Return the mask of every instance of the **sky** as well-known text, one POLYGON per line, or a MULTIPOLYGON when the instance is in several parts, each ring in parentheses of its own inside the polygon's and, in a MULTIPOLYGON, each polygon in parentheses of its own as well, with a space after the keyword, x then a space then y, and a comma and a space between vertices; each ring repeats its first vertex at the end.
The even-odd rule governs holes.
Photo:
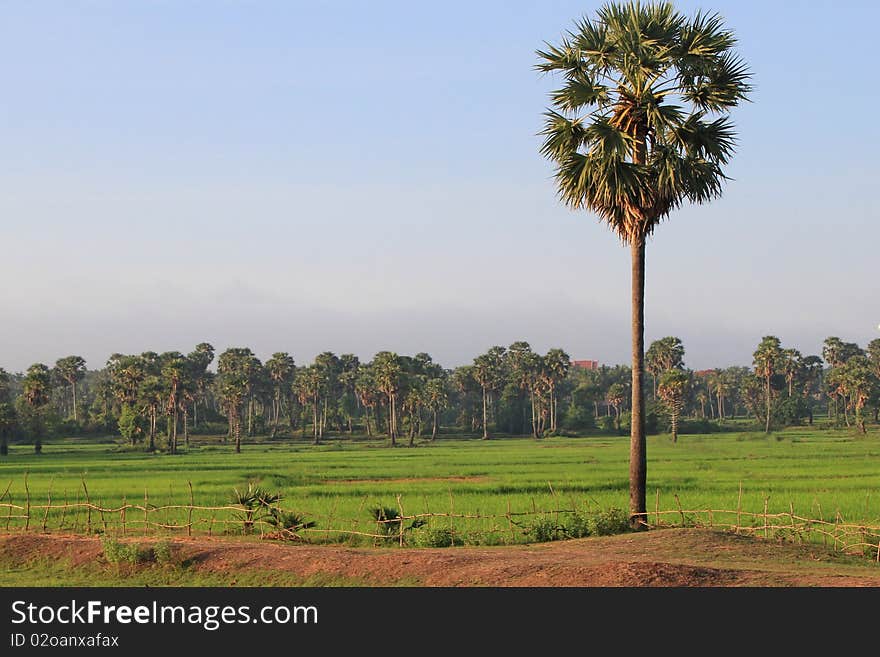
MULTIPOLYGON (((611 364, 629 362, 629 253, 591 213, 569 211, 556 201, 551 165, 538 154, 542 114, 557 80, 534 72, 535 50, 558 40, 575 18, 595 13, 597 2, 507 0, 420 2, 21 0, 0 4, 0 366, 12 371, 77 353, 98 369, 113 352, 188 350, 205 340, 217 347, 250 346, 262 358, 283 349, 303 365, 324 350, 370 358, 376 351, 427 352, 447 367, 463 364, 491 346, 525 339, 538 351, 560 346, 573 357, 611 364)), ((773 334, 806 353, 818 353, 829 334, 863 344, 880 336, 878 154, 880 139, 875 40, 880 4, 848 0, 787 2, 713 0, 675 3, 682 11, 717 10, 739 37, 738 51, 754 73, 752 101, 734 112, 740 140, 723 198, 707 206, 682 208, 661 225, 647 247, 646 340, 678 335, 686 345, 686 365, 699 369, 749 363, 761 336, 773 334)))

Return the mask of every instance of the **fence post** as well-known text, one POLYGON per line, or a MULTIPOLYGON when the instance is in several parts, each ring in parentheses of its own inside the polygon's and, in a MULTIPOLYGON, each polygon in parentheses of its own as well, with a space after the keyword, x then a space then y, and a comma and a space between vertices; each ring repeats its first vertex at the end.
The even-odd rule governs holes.
POLYGON ((397 502, 399 511, 399 546, 403 548, 404 542, 404 511, 401 500, 401 495, 398 494, 396 497, 397 502))
POLYGON ((67 512, 68 506, 68 493, 66 488, 64 494, 64 504, 62 508, 62 516, 60 521, 59 528, 63 530, 67 512))
POLYGON ((126 509, 127 505, 125 496, 123 496, 122 503, 120 511, 122 531, 122 535, 125 536, 126 534, 126 509))
POLYGON ((51 480, 47 493, 47 504, 44 515, 42 523, 42 531, 46 533, 47 521, 52 502, 51 493, 51 480))
POLYGON ((508 496, 507 501, 507 513, 508 527, 511 537, 511 543, 515 543, 515 533, 513 527, 511 512, 510 498, 508 496))
POLYGON ((144 508, 143 506, 144 514, 144 523, 143 534, 146 535, 149 529, 148 510, 149 503, 148 502, 148 492, 145 487, 144 494, 144 508))
MULTIPOLYGON (((12 501, 12 497, 10 494, 10 498, 9 502, 10 506, 8 510, 7 515, 6 529, 8 532, 10 517, 12 514, 12 506, 11 508, 12 501)), ((4 499, 9 492, 12 482, 11 478, 3 494, 4 495, 0 495, 0 502, 4 499)))
POLYGON ((194 500, 193 489, 191 481, 188 481, 188 483, 190 494, 190 505, 188 514, 188 518, 187 535, 190 536, 192 535, 192 517, 194 504, 194 500))
POLYGON ((676 501, 680 515, 681 526, 684 527, 685 525, 685 518, 679 496, 675 492, 674 497, 676 501))
POLYGON ((451 488, 449 489, 450 507, 450 535, 451 533, 450 541, 452 546, 456 545, 455 544, 455 533, 454 510, 454 497, 451 488))
POLYGON ((91 503, 90 498, 84 477, 82 475, 81 480, 84 492, 86 498, 87 512, 87 532, 91 535, 91 503))
POLYGON ((658 527, 660 526, 660 497, 661 493, 658 487, 656 491, 655 506, 655 526, 658 527))
POLYGON ((737 506, 737 519, 736 523, 735 534, 739 532, 741 525, 741 518, 742 498, 743 490, 742 485, 742 481, 740 481, 739 486, 739 490, 737 506))
POLYGON ((768 538, 768 511, 769 495, 764 500, 764 510, 763 514, 764 526, 764 539, 768 538))
POLYGON ((24 484, 26 495, 26 511, 25 509, 26 521, 24 531, 28 531, 29 527, 30 519, 30 496, 28 482, 28 474, 27 470, 24 475, 24 484))

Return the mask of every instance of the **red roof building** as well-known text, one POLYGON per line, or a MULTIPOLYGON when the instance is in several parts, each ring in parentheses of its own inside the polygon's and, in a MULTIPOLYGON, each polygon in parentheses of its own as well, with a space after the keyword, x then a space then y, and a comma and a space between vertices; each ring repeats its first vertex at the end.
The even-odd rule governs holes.
POLYGON ((599 370, 599 362, 595 360, 575 360, 571 362, 574 367, 589 370, 599 370))

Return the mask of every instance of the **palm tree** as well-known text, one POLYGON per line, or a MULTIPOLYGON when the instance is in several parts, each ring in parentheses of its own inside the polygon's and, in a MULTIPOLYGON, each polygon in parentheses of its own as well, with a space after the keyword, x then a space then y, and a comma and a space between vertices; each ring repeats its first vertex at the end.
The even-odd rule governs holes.
POLYGON ((685 350, 681 340, 673 335, 652 342, 645 354, 645 369, 652 375, 654 392, 653 396, 656 400, 657 392, 657 383, 660 376, 665 372, 674 368, 680 368, 684 366, 683 361, 685 350))
POLYGON ((792 398, 795 378, 801 374, 803 366, 802 364, 803 356, 797 349, 789 348, 783 350, 782 355, 781 369, 786 381, 788 389, 788 396, 792 398))
POLYGON ((505 347, 494 347, 486 353, 475 358, 471 371, 475 381, 480 385, 482 394, 482 414, 483 440, 488 440, 490 437, 488 429, 488 403, 490 396, 501 384, 503 380, 503 374, 505 347))
POLYGON ((46 424, 46 410, 51 398, 51 387, 52 383, 51 370, 45 365, 37 362, 29 367, 22 382, 22 406, 21 411, 22 419, 34 441, 34 452, 39 455, 42 451, 42 440, 47 429, 46 424))
POLYGON ((441 411, 447 407, 449 402, 446 381, 440 377, 436 377, 428 380, 425 389, 425 398, 427 407, 432 411, 432 430, 431 439, 432 443, 436 439, 439 427, 438 416, 441 411))
POLYGON ((166 387, 166 414, 171 417, 171 429, 168 444, 170 454, 177 454, 178 417, 182 398, 182 391, 186 384, 185 380, 188 373, 188 364, 184 356, 179 351, 162 353, 161 360, 161 375, 166 387))
POLYGON ((200 401, 204 401, 207 393, 208 387, 213 375, 207 369, 213 360, 215 352, 214 347, 209 343, 199 343, 191 353, 186 355, 191 367, 191 374, 193 385, 192 395, 193 423, 194 427, 198 427, 198 406, 200 401))
POLYGON ((771 379, 782 366, 783 354, 779 338, 772 336, 765 336, 753 354, 755 374, 764 381, 764 391, 766 410, 765 432, 770 433, 771 407, 772 394, 771 389, 771 379))
POLYGON ((375 379, 378 389, 386 396, 388 407, 388 432, 392 448, 396 446, 398 434, 397 413, 397 396, 400 388, 403 375, 403 370, 400 357, 395 353, 384 351, 376 354, 373 360, 373 367, 375 379))
POLYGON ((859 355, 849 359, 841 368, 841 385, 848 398, 851 405, 855 412, 855 423, 862 434, 866 433, 865 423, 862 411, 876 385, 876 380, 873 374, 871 363, 867 357, 859 355))
POLYGON ((564 350, 557 348, 549 350, 544 357, 546 380, 546 384, 549 394, 550 426, 551 433, 556 433, 558 429, 558 409, 557 388, 567 378, 571 365, 571 361, 569 356, 564 350))
POLYGON ((733 51, 737 39, 717 14, 698 13, 690 19, 677 12, 670 3, 610 3, 601 8, 594 19, 582 18, 560 43, 539 52, 538 71, 562 74, 565 85, 551 94, 554 109, 547 112, 541 153, 554 162, 557 188, 561 200, 572 209, 593 211, 630 247, 632 283, 632 410, 630 463, 630 509, 632 526, 641 528, 646 510, 646 455, 644 401, 644 298, 646 241, 660 222, 684 202, 705 203, 720 196, 725 178, 723 167, 734 152, 735 133, 727 112, 745 99, 750 90, 748 68, 733 51))
POLYGON ((7 372, 2 368, 0 368, 0 456, 4 456, 8 455, 8 442, 9 438, 17 427, 17 417, 11 399, 11 395, 9 387, 10 378, 7 372))
POLYGON ((272 384, 273 392, 272 425, 271 438, 276 436, 282 408, 283 399, 291 388, 296 369, 294 360, 287 352, 277 352, 264 364, 272 384))
POLYGON ((374 417, 376 408, 380 402, 380 392, 377 385, 373 368, 370 366, 364 366, 359 368, 355 384, 355 393, 359 403, 364 407, 365 411, 364 417, 368 437, 372 437, 372 421, 374 417))
POLYGON ((226 407, 229 430, 229 434, 233 437, 236 454, 241 452, 241 410, 244 403, 248 405, 250 426, 251 399, 256 373, 262 366, 249 348, 229 348, 221 354, 218 360, 218 375, 216 381, 217 390, 226 407))
POLYGON ((686 372, 679 369, 669 369, 660 378, 658 389, 659 394, 669 408, 671 424, 672 439, 673 443, 677 443, 678 433, 678 424, 686 393, 691 382, 691 376, 686 372))
POLYGON ((82 357, 73 355, 56 360, 55 369, 59 377, 71 386, 72 394, 72 402, 73 420, 78 422, 77 397, 77 382, 83 378, 86 372, 85 361, 82 357))

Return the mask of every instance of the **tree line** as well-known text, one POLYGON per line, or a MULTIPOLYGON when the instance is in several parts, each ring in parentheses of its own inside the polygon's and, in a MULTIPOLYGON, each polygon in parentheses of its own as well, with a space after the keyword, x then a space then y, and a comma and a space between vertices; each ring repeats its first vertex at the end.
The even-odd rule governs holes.
MULTIPOLYGON (((288 352, 277 352, 263 363, 249 347, 228 348, 215 358, 214 346, 202 342, 190 352, 113 354, 102 369, 88 370, 82 356, 60 357, 52 367, 37 362, 23 373, 11 374, 0 368, 0 453, 7 454, 9 441, 30 442, 38 454, 47 437, 85 434, 122 436, 131 446, 173 454, 188 446, 192 434, 221 434, 238 453, 244 439, 261 436, 277 439, 309 439, 317 445, 328 435, 386 437, 391 446, 435 440, 441 432, 475 435, 487 440, 497 435, 532 435, 536 440, 548 435, 579 434, 597 430, 618 434, 630 428, 631 372, 629 366, 602 366, 594 370, 574 367, 568 354, 557 347, 542 355, 520 340, 506 347, 496 345, 464 367, 444 368, 425 352, 409 356, 383 350, 366 363, 353 354, 320 353, 310 364, 298 366, 288 352)), ((680 338, 669 336, 651 343, 645 355, 647 411, 645 421, 649 433, 670 431, 675 442, 684 422, 690 431, 716 431, 726 420, 751 416, 766 431, 791 424, 812 424, 816 412, 825 412, 832 422, 865 431, 868 417, 877 423, 880 410, 880 338, 864 348, 831 336, 824 342, 821 355, 804 355, 772 336, 764 337, 754 352, 752 366, 694 371, 685 367, 685 350, 680 338)))

